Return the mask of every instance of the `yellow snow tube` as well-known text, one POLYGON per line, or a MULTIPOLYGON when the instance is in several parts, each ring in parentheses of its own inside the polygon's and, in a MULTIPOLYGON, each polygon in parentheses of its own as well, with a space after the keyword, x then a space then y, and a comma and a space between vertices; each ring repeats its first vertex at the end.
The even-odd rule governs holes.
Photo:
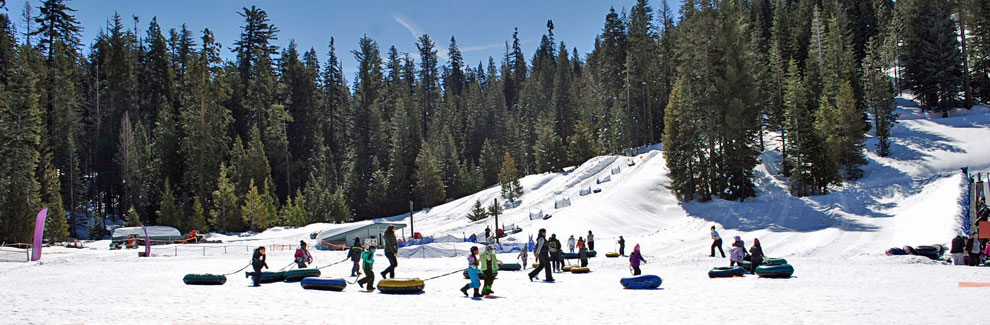
POLYGON ((411 279, 384 279, 378 282, 377 288, 381 293, 404 294, 419 293, 423 291, 425 285, 424 281, 418 278, 413 278, 411 279))
POLYGON ((615 253, 613 252, 612 253, 608 253, 607 252, 606 257, 612 258, 621 256, 620 255, 619 253, 615 253))
POLYGON ((590 269, 588 267, 584 267, 574 266, 576 267, 572 267, 570 270, 571 273, 586 273, 590 272, 590 269))
POLYGON ((561 268, 563 269, 562 270, 566 272, 568 272, 572 270, 572 266, 565 266, 561 268))

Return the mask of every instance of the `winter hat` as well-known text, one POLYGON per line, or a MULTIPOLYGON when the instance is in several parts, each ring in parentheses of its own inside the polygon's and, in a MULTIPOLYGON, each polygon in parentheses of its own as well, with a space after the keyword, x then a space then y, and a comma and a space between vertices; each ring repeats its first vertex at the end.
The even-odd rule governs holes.
POLYGON ((492 245, 487 245, 486 248, 486 250, 492 250, 494 249, 492 245))
POLYGON ((741 242, 742 241, 740 236, 736 235, 738 236, 734 236, 734 240, 738 242, 741 242))
POLYGON ((307 245, 306 242, 301 240, 300 242, 300 246, 305 247, 307 245))
POLYGON ((638 252, 639 250, 640 252, 640 245, 638 244, 636 244, 634 248, 634 251, 638 252))

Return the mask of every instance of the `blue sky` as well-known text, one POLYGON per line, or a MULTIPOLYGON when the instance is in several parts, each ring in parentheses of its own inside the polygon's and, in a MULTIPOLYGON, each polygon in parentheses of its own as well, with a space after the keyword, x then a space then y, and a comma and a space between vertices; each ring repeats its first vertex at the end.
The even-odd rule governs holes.
MULTIPOLYGON (((636 0, 610 1, 496 1, 488 0, 466 1, 295 1, 172 0, 166 1, 115 0, 78 0, 69 2, 69 6, 77 10, 76 16, 83 26, 82 40, 88 47, 100 29, 105 29, 109 18, 116 10, 122 17, 126 25, 133 29, 133 15, 141 18, 138 24, 139 36, 144 37, 150 19, 156 16, 163 29, 177 28, 184 23, 199 36, 204 27, 212 30, 224 48, 224 57, 231 58, 230 49, 238 36, 243 20, 237 13, 243 7, 257 6, 267 12, 271 22, 280 29, 276 43, 283 48, 293 38, 302 52, 314 47, 324 64, 327 56, 329 39, 334 36, 338 55, 343 59, 344 71, 350 81, 353 77, 356 64, 350 51, 355 49, 359 38, 366 35, 377 41, 383 53, 393 44, 401 52, 416 53, 416 36, 426 33, 436 42, 443 63, 451 36, 455 37, 467 64, 473 67, 490 56, 498 60, 504 52, 505 42, 511 38, 514 27, 518 27, 523 49, 528 60, 546 29, 546 20, 552 19, 555 26, 554 34, 558 42, 563 40, 569 48, 577 47, 582 55, 590 51, 595 37, 601 30, 609 7, 631 9, 636 0)), ((23 30, 22 10, 24 1, 9 0, 6 11, 18 25, 18 30, 23 30)), ((667 0, 675 15, 680 4, 680 0, 667 0)), ((661 0, 651 0, 650 4, 657 12, 661 0)), ((40 0, 30 0, 36 15, 40 0)))

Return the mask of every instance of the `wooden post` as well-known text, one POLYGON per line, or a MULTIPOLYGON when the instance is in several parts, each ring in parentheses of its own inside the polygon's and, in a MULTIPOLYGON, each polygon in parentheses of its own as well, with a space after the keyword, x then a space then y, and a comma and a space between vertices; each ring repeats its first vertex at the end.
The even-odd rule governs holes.
POLYGON ((496 244, 500 243, 498 232, 499 228, 498 217, 498 211, 497 198, 493 199, 496 208, 494 209, 495 215, 494 214, 495 220, 495 230, 496 244))
POLYGON ((410 213, 410 233, 411 237, 415 238, 414 224, 413 215, 414 204, 412 200, 409 201, 410 213))

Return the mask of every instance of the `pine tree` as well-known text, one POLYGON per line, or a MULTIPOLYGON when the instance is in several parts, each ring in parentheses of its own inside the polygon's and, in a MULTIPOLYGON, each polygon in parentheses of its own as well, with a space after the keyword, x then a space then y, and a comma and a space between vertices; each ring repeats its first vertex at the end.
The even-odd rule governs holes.
POLYGON ((0 237, 8 241, 25 242, 31 239, 31 228, 34 214, 44 205, 55 203, 59 204, 58 208, 51 206, 49 219, 64 218, 64 214, 54 214, 61 211, 61 201, 53 202, 39 196, 42 191, 49 188, 42 185, 54 186, 55 194, 58 195, 58 183, 50 184, 49 176, 54 175, 54 170, 40 169, 42 156, 39 151, 42 141, 43 128, 41 108, 39 104, 38 79, 28 64, 27 57, 32 51, 23 46, 15 54, 14 61, 8 73, 10 84, 6 87, 0 86, 0 144, 0 189, 0 237))
POLYGON ((970 23, 967 25, 971 30, 967 32, 967 37, 970 37, 968 52, 969 65, 971 76, 971 90, 973 94, 971 97, 986 103, 990 102, 990 2, 986 1, 971 1, 968 10, 971 16, 966 20, 970 23))
POLYGON ((177 228, 181 231, 185 229, 182 220, 182 209, 177 204, 175 196, 169 180, 165 179, 164 184, 164 188, 162 192, 162 198, 159 206, 159 210, 155 212, 158 217, 157 224, 162 225, 169 226, 177 228))
POLYGON ((224 82, 213 77, 221 73, 219 51, 219 46, 213 38, 213 34, 208 29, 203 32, 202 45, 197 58, 191 60, 184 86, 189 92, 180 109, 181 129, 183 136, 180 148, 183 158, 185 172, 184 177, 185 190, 192 195, 206 199, 216 189, 219 176, 219 169, 223 160, 227 156, 229 139, 228 133, 232 118, 228 109, 221 104, 229 94, 229 90, 224 82))
POLYGON ((787 78, 785 82, 784 105, 784 118, 785 140, 788 146, 788 153, 783 164, 788 171, 789 186, 791 194, 797 196, 804 196, 817 194, 819 188, 812 175, 814 167, 813 162, 814 153, 818 152, 816 146, 819 141, 813 129, 812 124, 814 120, 808 101, 808 90, 798 69, 796 60, 792 59, 789 64, 787 78))
POLYGON ((445 185, 441 177, 439 169, 435 158, 429 145, 425 143, 421 145, 421 149, 415 163, 416 165, 415 177, 416 181, 416 190, 422 207, 429 207, 443 201, 446 196, 445 185))
POLYGON ((243 229, 239 212, 240 203, 236 193, 235 185, 229 177, 230 169, 225 163, 222 163, 219 169, 219 174, 217 184, 217 189, 212 192, 212 199, 213 207, 210 214, 210 222, 214 230, 221 231, 239 231, 243 229))
POLYGON ((939 108, 947 117, 947 111, 958 97, 963 79, 962 58, 956 25, 952 20, 951 4, 943 0, 930 1, 926 0, 907 0, 904 5, 906 13, 900 51, 903 64, 903 78, 906 86, 912 90, 925 108, 939 108))
POLYGON ((555 131, 548 111, 541 116, 540 122, 537 123, 538 129, 536 142, 533 147, 534 159, 537 173, 555 172, 563 169, 566 152, 562 141, 555 131))
POLYGON ((897 122, 897 115, 895 111, 894 95, 895 91, 890 79, 885 72, 887 65, 884 61, 884 55, 881 42, 874 38, 870 43, 863 64, 863 82, 866 102, 872 115, 875 134, 878 139, 877 148, 879 156, 885 157, 889 156, 891 130, 897 122))
POLYGON ((194 197, 192 205, 191 213, 186 223, 186 227, 191 230, 198 230, 201 232, 209 232, 209 228, 206 223, 206 219, 203 205, 198 197, 194 197))
POLYGON ((139 226, 143 224, 139 215, 137 211, 134 207, 130 207, 127 211, 125 218, 124 227, 135 227, 139 226))
POLYGON ((498 182, 498 174, 500 170, 500 163, 498 159, 498 150, 491 139, 485 139, 484 144, 482 145, 479 162, 483 177, 483 183, 486 185, 490 185, 498 182))
POLYGON ((242 219, 248 226, 251 231, 263 231, 269 227, 273 222, 275 217, 277 217, 274 202, 274 198, 269 194, 271 190, 267 182, 261 190, 255 186, 252 180, 249 184, 249 189, 245 197, 243 206, 241 208, 241 215, 242 219))
POLYGON ((498 177, 501 185, 501 196, 510 202, 510 204, 513 203, 520 198, 524 191, 519 181, 518 168, 517 170, 515 161, 509 153, 505 153, 502 160, 501 170, 498 177))
POLYGON ((567 154, 570 165, 578 165, 591 158, 597 155, 599 150, 590 131, 587 126, 586 127, 583 122, 576 125, 574 134, 568 139, 567 154))
POLYGON ((819 101, 819 108, 815 111, 814 124, 815 134, 818 141, 815 146, 818 150, 811 153, 809 159, 812 166, 811 173, 813 181, 814 193, 822 194, 828 192, 828 186, 841 184, 842 178, 839 171, 842 166, 842 143, 843 139, 842 130, 842 111, 824 93, 819 101))
POLYGON ((374 171, 380 168, 375 154, 383 145, 377 142, 378 114, 382 100, 384 85, 380 52, 377 43, 369 38, 363 37, 359 42, 359 49, 352 52, 358 64, 358 70, 355 80, 355 91, 352 112, 353 124, 349 135, 352 160, 346 186, 350 204, 360 219, 370 217, 372 208, 367 203, 369 179, 374 171))
POLYGON ((468 219, 472 221, 476 221, 484 219, 488 217, 488 214, 485 208, 481 204, 480 200, 476 200, 476 202, 473 207, 471 212, 467 216, 468 219))
POLYGON ((868 129, 868 124, 863 118, 865 114, 860 109, 852 83, 848 81, 843 81, 840 85, 836 100, 837 108, 839 112, 839 119, 840 127, 838 131, 840 137, 840 147, 842 171, 846 180, 856 180, 863 176, 863 171, 860 166, 865 165, 867 162, 863 152, 865 138, 864 129, 868 129))
POLYGON ((295 200, 294 202, 293 197, 288 198, 279 213, 280 215, 280 220, 286 225, 300 227, 304 226, 309 222, 310 218, 308 212, 305 208, 306 204, 305 198, 300 190, 297 190, 294 196, 295 200))

